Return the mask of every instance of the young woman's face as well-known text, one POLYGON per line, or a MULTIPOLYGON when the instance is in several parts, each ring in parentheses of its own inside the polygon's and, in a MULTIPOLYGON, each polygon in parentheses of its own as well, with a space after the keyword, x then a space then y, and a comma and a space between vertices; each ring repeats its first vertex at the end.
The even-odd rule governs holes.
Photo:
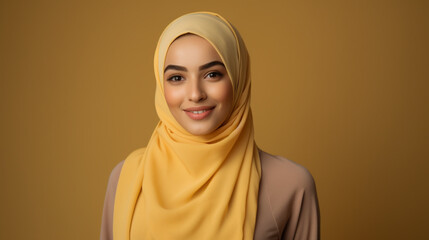
POLYGON ((170 46, 167 52, 164 67, 164 92, 167 103, 172 114, 180 125, 190 133, 196 135, 205 135, 211 133, 222 125, 229 116, 232 110, 233 92, 231 81, 226 69, 219 55, 212 45, 206 40, 196 35, 188 34, 177 38, 170 46))

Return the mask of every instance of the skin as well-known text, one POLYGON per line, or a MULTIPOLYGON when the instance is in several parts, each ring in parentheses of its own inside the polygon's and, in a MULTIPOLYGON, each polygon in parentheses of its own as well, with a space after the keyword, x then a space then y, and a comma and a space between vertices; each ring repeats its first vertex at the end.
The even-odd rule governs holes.
POLYGON ((220 56, 211 44, 203 38, 192 34, 187 34, 176 39, 170 46, 167 52, 164 67, 164 92, 166 101, 171 112, 174 117, 179 124, 190 133, 194 135, 206 135, 213 132, 223 124, 229 116, 232 110, 233 92, 231 81, 226 69, 220 56))

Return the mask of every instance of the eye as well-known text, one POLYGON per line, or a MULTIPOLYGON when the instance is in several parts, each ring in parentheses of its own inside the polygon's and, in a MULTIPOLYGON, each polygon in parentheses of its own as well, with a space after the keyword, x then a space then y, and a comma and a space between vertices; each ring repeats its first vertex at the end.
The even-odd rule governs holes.
POLYGON ((183 80, 183 77, 179 75, 174 75, 170 77, 166 80, 168 81, 175 82, 179 82, 183 80))
POLYGON ((220 78, 224 75, 219 72, 215 71, 213 72, 209 72, 206 76, 206 78, 215 79, 220 78))

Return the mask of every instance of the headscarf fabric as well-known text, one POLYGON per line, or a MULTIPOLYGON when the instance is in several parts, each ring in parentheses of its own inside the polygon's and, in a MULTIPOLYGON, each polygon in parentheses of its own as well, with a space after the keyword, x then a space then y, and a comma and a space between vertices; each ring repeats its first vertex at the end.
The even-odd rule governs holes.
POLYGON ((256 217, 259 186, 261 171, 258 150, 254 140, 253 122, 250 106, 250 81, 248 52, 240 35, 230 23, 218 14, 207 12, 198 12, 184 15, 175 20, 166 27, 159 40, 154 57, 154 67, 156 80, 155 107, 160 120, 155 129, 146 148, 138 149, 128 156, 122 168, 115 197, 113 231, 114 239, 188 239, 253 239, 256 217), (195 136, 186 131, 175 119, 171 113, 165 100, 163 72, 165 58, 169 47, 173 41, 184 34, 194 34, 207 40, 216 50, 224 63, 233 87, 233 109, 228 119, 217 129, 205 136, 195 136))

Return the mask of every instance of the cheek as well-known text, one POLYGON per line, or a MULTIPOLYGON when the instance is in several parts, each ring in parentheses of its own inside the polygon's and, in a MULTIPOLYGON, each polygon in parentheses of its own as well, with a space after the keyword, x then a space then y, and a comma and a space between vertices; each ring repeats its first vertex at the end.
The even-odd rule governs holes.
POLYGON ((226 81, 217 82, 215 86, 211 86, 210 97, 217 102, 220 106, 216 120, 219 125, 226 121, 226 120, 231 113, 233 106, 233 92, 232 85, 229 79, 225 79, 226 81))
POLYGON ((228 108, 232 107, 233 95, 232 85, 231 84, 229 80, 227 81, 223 81, 215 88, 217 89, 213 89, 212 96, 216 98, 217 101, 222 103, 226 108, 228 108))
POLYGON ((182 103, 183 95, 182 91, 179 91, 181 90, 174 87, 168 86, 168 84, 166 84, 164 88, 164 93, 166 101, 170 109, 171 108, 176 107, 180 107, 181 103, 182 103))

